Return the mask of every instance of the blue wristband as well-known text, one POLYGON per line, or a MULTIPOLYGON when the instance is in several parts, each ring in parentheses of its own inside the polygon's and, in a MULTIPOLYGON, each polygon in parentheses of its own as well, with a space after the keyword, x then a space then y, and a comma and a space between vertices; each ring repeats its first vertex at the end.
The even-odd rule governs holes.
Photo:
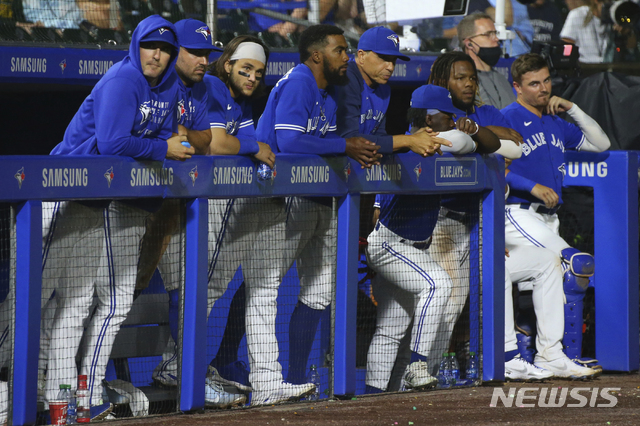
POLYGON ((524 177, 510 171, 506 176, 506 181, 509 185, 512 190, 516 190, 525 191, 530 193, 533 188, 536 184, 536 183, 524 177))

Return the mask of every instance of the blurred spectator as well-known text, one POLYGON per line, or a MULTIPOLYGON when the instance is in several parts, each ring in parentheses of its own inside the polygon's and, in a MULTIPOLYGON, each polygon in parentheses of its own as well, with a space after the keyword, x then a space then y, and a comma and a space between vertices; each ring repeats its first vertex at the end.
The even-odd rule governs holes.
POLYGON ((563 20, 560 12, 556 5, 550 0, 538 0, 528 5, 527 9, 531 25, 533 26, 534 30, 533 40, 536 41, 560 40, 560 31, 563 24, 563 20))
MULTIPOLYGON (((450 47, 453 51, 457 45, 457 26, 463 17, 445 17, 441 18, 436 18, 426 19, 417 25, 417 33, 422 42, 423 50, 440 50, 440 48, 450 47), (446 47, 437 41, 444 39, 450 40, 446 47)), ((474 12, 481 12, 485 13, 492 5, 486 0, 470 0, 467 13, 470 14, 474 12)))
POLYGON ((66 29, 79 28, 81 23, 84 19, 83 13, 77 4, 75 0, 23 0, 23 7, 25 18, 32 26, 62 29, 66 29))
POLYGON ((460 48, 472 58, 476 66, 478 74, 479 97, 484 104, 488 104, 500 109, 516 101, 512 87, 506 77, 493 68, 497 63, 502 54, 492 17, 485 13, 476 12, 463 18, 457 28, 460 44, 460 48))
POLYGON ((604 24, 601 19, 602 8, 605 1, 597 0, 588 0, 585 5, 576 8, 570 11, 560 34, 561 39, 566 42, 576 44, 580 51, 580 63, 608 63, 613 61, 616 45, 615 41, 616 33, 621 37, 621 44, 632 51, 635 49, 636 39, 631 30, 616 25, 604 24))
POLYGON ((122 23, 120 19, 119 8, 118 2, 115 0, 77 0, 77 4, 83 12, 84 19, 98 28, 105 29, 122 29, 122 23))

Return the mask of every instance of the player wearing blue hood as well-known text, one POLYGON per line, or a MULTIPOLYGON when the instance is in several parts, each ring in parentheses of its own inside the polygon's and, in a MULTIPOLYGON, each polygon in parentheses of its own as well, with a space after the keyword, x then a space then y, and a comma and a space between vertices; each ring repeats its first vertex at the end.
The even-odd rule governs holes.
MULTIPOLYGON (((102 383, 115 337, 132 304, 135 285, 138 248, 144 229, 144 221, 148 214, 142 210, 114 200, 109 206, 71 202, 65 202, 45 207, 43 297, 49 296, 51 290, 56 289, 57 306, 52 324, 45 391, 46 401, 56 399, 60 383, 70 383, 74 388, 77 378, 75 358, 83 333, 83 320, 88 317, 94 291, 98 297, 98 305, 86 331, 85 342, 87 347, 80 368, 80 374, 87 374, 92 420, 104 418, 111 410, 111 404, 103 400, 102 383)), ((113 66, 97 84, 83 103, 66 130, 63 141, 53 149, 51 155, 121 155, 143 160, 189 159, 195 151, 180 144, 188 138, 177 134, 176 110, 179 90, 174 65, 178 52, 176 28, 160 16, 152 16, 142 20, 133 33, 128 56, 113 66)))

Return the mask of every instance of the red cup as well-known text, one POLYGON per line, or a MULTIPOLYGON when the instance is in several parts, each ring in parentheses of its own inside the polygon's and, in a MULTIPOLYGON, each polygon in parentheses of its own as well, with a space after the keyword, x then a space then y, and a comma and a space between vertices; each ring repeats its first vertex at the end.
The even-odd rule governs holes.
POLYGON ((67 415, 67 401, 50 401, 49 404, 50 413, 51 425, 66 425, 67 415))

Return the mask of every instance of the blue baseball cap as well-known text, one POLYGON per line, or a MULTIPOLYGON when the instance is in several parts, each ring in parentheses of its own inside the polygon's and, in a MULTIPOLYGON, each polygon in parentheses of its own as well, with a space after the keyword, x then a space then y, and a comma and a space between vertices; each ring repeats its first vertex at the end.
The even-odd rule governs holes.
POLYGON ((140 39, 140 42, 151 42, 156 41, 170 43, 173 47, 177 46, 176 36, 170 27, 161 27, 161 28, 155 29, 140 39))
POLYGON ((415 90, 412 94, 410 107, 414 108, 427 109, 436 109, 442 112, 447 113, 456 114, 458 117, 465 116, 465 113, 454 106, 449 91, 445 88, 436 85, 428 84, 429 85, 424 85, 415 90))
POLYGON ((184 19, 175 23, 180 46, 190 49, 207 49, 219 51, 223 50, 217 47, 212 44, 212 37, 210 29, 204 22, 193 19, 184 19))
POLYGON ((410 58, 400 53, 399 46, 400 44, 398 35, 393 31, 387 28, 380 26, 365 31, 361 36, 358 45, 358 50, 372 51, 380 55, 384 55, 395 56, 405 61, 409 61, 410 58))

